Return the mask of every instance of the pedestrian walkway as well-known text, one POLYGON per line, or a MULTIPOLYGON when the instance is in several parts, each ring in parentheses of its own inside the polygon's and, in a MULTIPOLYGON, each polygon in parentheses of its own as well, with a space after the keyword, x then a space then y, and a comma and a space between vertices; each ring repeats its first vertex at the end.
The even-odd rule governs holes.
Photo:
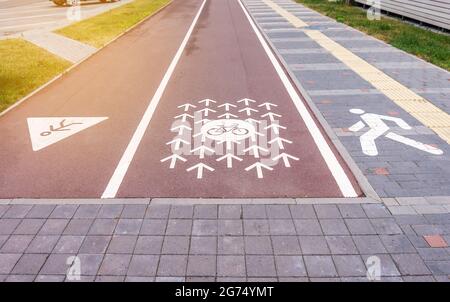
POLYGON ((97 51, 97 48, 77 41, 52 32, 36 30, 37 31, 30 31, 23 33, 22 37, 26 40, 52 53, 73 63, 76 63, 81 61, 97 51))
POLYGON ((294 2, 285 0, 244 0, 245 5, 282 61, 299 88, 310 103, 319 119, 327 125, 329 134, 337 140, 342 152, 348 155, 365 177, 379 197, 426 196, 450 196, 450 148, 448 143, 450 135, 450 73, 444 70, 386 44, 378 40, 294 2), (363 125, 361 118, 367 120, 363 125), (379 119, 385 119, 382 124, 379 119))
POLYGON ((386 281, 450 281, 450 218, 449 214, 411 215, 393 215, 381 204, 350 204, 308 205, 304 204, 278 205, 233 204, 223 205, 174 205, 153 201, 148 205, 148 200, 128 200, 126 204, 105 204, 100 199, 99 204, 79 204, 0 205, 0 281, 213 281, 368 281, 367 274, 374 280, 386 281))

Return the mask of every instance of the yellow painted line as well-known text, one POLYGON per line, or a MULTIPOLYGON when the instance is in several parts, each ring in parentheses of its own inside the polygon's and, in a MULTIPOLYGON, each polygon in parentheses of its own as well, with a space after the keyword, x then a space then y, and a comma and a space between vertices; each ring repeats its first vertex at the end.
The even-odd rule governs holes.
MULTIPOLYGON (((444 140, 450 144, 450 115, 445 112, 433 104, 410 89, 389 76, 377 68, 317 30, 313 30, 303 29, 304 33, 321 46, 365 80, 403 109, 422 123, 433 130, 444 140)), ((261 0, 295 26, 299 28, 308 26, 308 24, 279 6, 270 0, 261 0)))
POLYGON ((308 26, 306 23, 301 20, 291 13, 281 7, 272 1, 270 0, 264 0, 262 1, 266 4, 279 14, 289 21, 294 27, 298 28, 308 26))

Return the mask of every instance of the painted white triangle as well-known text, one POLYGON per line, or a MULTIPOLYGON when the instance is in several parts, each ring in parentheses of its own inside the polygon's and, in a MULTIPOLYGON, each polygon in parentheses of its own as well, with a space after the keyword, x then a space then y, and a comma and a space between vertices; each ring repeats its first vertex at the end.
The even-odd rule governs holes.
POLYGON ((36 118, 27 118, 27 120, 33 151, 37 151, 49 146, 66 138, 108 119, 108 117, 38 117, 36 118))

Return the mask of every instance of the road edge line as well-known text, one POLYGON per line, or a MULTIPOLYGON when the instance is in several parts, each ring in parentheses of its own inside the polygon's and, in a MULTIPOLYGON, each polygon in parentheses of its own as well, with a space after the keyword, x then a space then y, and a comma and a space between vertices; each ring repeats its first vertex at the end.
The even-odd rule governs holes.
POLYGON ((307 109, 301 98, 290 81, 286 73, 268 44, 265 40, 261 32, 248 12, 241 0, 238 1, 251 26, 267 55, 290 97, 307 128, 333 177, 344 197, 358 197, 354 187, 346 173, 328 144, 313 118, 307 109))
MULTIPOLYGON (((361 189, 366 196, 376 200, 381 201, 381 197, 376 192, 344 146, 332 129, 320 111, 315 104, 305 88, 298 80, 293 73, 288 67, 288 65, 278 50, 270 40, 266 34, 256 22, 254 23, 259 29, 261 33, 280 62, 283 68, 297 88, 300 92, 308 106, 323 129, 330 139, 337 151, 349 168, 353 174, 361 189)), ((254 18, 249 14, 252 19, 254 18)))
POLYGON ((120 160, 101 197, 102 198, 115 198, 131 163, 150 123, 153 115, 158 105, 174 71, 181 57, 193 31, 202 12, 205 5, 208 0, 203 0, 203 1, 176 53, 165 73, 146 110, 120 160))
MULTIPOLYGON (((152 14, 146 17, 134 25, 129 28, 107 43, 80 61, 72 65, 68 68, 60 73, 56 75, 48 81, 26 95, 17 101, 9 107, 0 113, 0 118, 20 105, 36 94, 52 84, 92 57, 111 44, 129 32, 133 30, 143 23, 159 13, 174 2, 174 0, 172 0, 152 14)), ((32 43, 20 37, 15 37, 15 38, 27 41, 27 42, 32 43)), ((43 48, 36 45, 38 47, 48 52, 48 51, 43 48)), ((98 16, 95 15, 91 17, 98 16)))

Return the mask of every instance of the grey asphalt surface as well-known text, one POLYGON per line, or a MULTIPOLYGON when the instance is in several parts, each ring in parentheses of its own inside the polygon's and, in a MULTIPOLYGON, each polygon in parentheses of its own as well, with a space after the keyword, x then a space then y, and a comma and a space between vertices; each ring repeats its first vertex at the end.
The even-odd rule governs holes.
MULTIPOLYGON (((67 18, 68 7, 59 7, 49 0, 0 0, 0 39, 6 37, 13 35, 17 35, 25 31, 48 28, 52 29, 74 22, 67 18)), ((81 1, 81 18, 84 19, 98 14, 131 1, 132 0, 123 0, 113 3, 101 3, 98 1, 81 1)))

